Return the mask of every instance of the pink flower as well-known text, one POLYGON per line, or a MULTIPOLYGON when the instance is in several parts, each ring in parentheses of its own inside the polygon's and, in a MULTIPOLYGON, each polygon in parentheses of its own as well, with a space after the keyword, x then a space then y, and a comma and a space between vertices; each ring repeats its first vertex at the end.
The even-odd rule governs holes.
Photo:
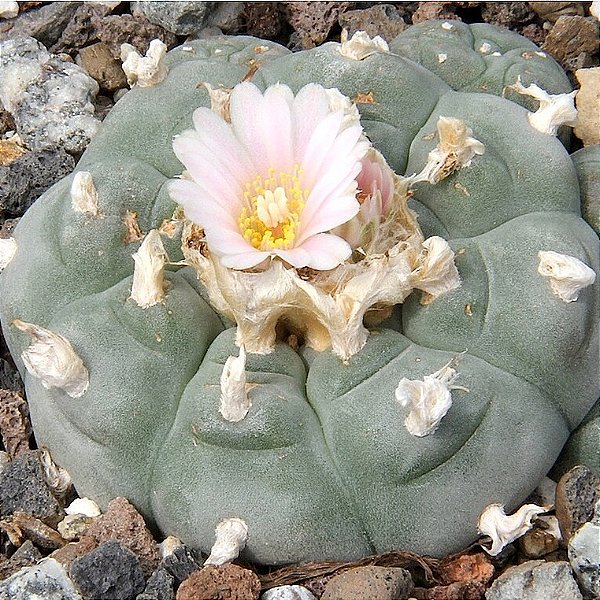
POLYGON ((254 267, 271 257, 278 257, 296 268, 307 267, 320 270, 331 270, 349 258, 352 250, 348 242, 330 231, 353 218, 359 211, 357 178, 363 168, 361 162, 369 147, 355 112, 344 106, 336 95, 316 84, 305 85, 295 96, 287 86, 279 84, 271 86, 263 94, 253 83, 245 82, 236 86, 230 95, 230 123, 208 108, 198 108, 193 115, 194 129, 186 131, 174 139, 173 150, 192 178, 170 181, 169 190, 174 200, 183 206, 187 217, 204 229, 208 248, 227 268, 244 269, 254 267))

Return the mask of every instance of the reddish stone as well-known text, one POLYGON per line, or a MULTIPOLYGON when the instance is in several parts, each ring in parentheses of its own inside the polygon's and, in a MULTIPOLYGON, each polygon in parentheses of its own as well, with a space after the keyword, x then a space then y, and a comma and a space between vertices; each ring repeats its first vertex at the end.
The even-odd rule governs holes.
POLYGON ((157 567, 160 559, 157 543, 148 529, 142 517, 132 505, 124 498, 117 498, 109 503, 107 511, 88 528, 84 537, 92 537, 98 545, 110 540, 117 540, 138 556, 144 574, 147 578, 157 567))
POLYGON ((448 558, 443 560, 440 565, 441 574, 443 583, 448 584, 459 582, 477 581, 486 584, 491 580, 494 575, 495 569, 488 555, 482 552, 472 554, 462 554, 458 556, 448 558))
POLYGON ((260 580, 254 572, 232 564, 227 564, 220 566, 208 566, 199 571, 195 572, 182 583, 177 592, 176 600, 258 600, 261 587, 260 580))

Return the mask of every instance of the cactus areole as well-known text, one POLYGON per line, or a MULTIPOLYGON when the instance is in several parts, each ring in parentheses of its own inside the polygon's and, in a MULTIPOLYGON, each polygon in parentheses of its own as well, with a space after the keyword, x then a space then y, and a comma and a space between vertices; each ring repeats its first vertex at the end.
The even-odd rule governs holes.
POLYGON ((242 521, 247 537, 242 558, 267 564, 326 559, 350 560, 398 549, 438 555, 458 549, 476 539, 479 514, 492 502, 514 509, 547 473, 568 437, 598 397, 598 237, 580 216, 580 193, 575 167, 559 138, 536 127, 536 101, 518 91, 544 93, 544 121, 559 129, 553 99, 561 97, 561 115, 569 114, 568 81, 555 63, 524 38, 489 27, 433 22, 420 32, 430 40, 426 48, 397 39, 391 44, 364 35, 295 54, 273 43, 246 37, 219 37, 191 42, 167 54, 160 82, 132 88, 115 106, 71 176, 55 185, 24 215, 11 240, 2 243, 0 310, 5 336, 25 381, 36 438, 70 474, 79 493, 105 506, 112 497, 127 496, 157 530, 209 553, 218 523, 242 521))

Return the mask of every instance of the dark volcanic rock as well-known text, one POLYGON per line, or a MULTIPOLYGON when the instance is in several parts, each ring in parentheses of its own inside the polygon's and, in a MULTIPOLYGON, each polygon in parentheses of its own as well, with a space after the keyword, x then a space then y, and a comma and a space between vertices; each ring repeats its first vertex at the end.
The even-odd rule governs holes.
POLYGON ((104 543, 75 561, 71 565, 69 573, 71 578, 86 598, 97 600, 132 600, 144 590, 144 578, 138 557, 117 541, 113 540, 104 543))
POLYGON ((150 577, 143 592, 137 596, 136 600, 172 600, 175 598, 174 587, 174 579, 172 575, 163 568, 159 568, 150 577))

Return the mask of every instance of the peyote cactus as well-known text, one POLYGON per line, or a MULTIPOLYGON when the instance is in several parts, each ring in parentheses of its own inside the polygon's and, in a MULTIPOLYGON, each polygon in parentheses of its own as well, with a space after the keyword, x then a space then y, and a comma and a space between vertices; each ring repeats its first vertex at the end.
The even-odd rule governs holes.
MULTIPOLYGON (((598 262, 598 236, 581 218, 577 172, 566 150, 553 134, 536 130, 527 108, 490 94, 456 91, 425 67, 388 51, 384 42, 359 37, 294 54, 275 44, 247 37, 219 37, 190 43, 166 55, 167 78, 153 86, 133 88, 114 108, 72 175, 49 190, 23 218, 7 251, 1 279, 0 313, 7 341, 24 376, 36 437, 71 474, 79 493, 105 504, 116 495, 128 497, 158 529, 208 552, 216 525, 226 518, 241 518, 247 527, 246 559, 271 564, 314 559, 354 559, 373 553, 399 548, 437 555, 457 549, 475 539, 478 516, 491 502, 516 507, 547 472, 570 434, 598 398, 598 262), (229 155, 218 134, 213 147, 205 147, 210 131, 242 130, 257 115, 241 109, 254 97, 263 120, 252 125, 275 133, 278 112, 268 113, 269 99, 295 111, 309 97, 338 128, 340 161, 349 160, 344 186, 351 190, 331 210, 347 206, 348 218, 314 230, 336 240, 334 259, 301 252, 277 228, 286 220, 295 235, 311 239, 301 214, 310 196, 291 204, 288 180, 276 172, 272 186, 263 172, 244 213, 209 213, 198 203, 211 185, 232 186, 241 173, 228 170, 240 156, 229 155), (225 244, 212 220, 218 217, 232 233, 225 244), (266 241, 265 230, 283 235, 280 245, 266 241), (227 248, 241 245, 240 232, 250 247, 235 254, 227 248), (355 182, 371 172, 373 188, 355 182), (356 211, 373 201, 375 214, 356 211), (228 394, 241 402, 226 405, 228 394)), ((569 91, 564 75, 550 58, 539 56, 542 75, 506 59, 486 76, 498 94, 508 85, 535 92, 531 84, 555 94, 569 91)), ((528 41, 511 36, 511 53, 531 48, 528 41)), ((503 35, 491 27, 479 26, 486 39, 499 40, 503 35)), ((441 40, 438 54, 464 56, 441 40)), ((294 175, 301 183, 307 176, 305 168, 294 175)))

